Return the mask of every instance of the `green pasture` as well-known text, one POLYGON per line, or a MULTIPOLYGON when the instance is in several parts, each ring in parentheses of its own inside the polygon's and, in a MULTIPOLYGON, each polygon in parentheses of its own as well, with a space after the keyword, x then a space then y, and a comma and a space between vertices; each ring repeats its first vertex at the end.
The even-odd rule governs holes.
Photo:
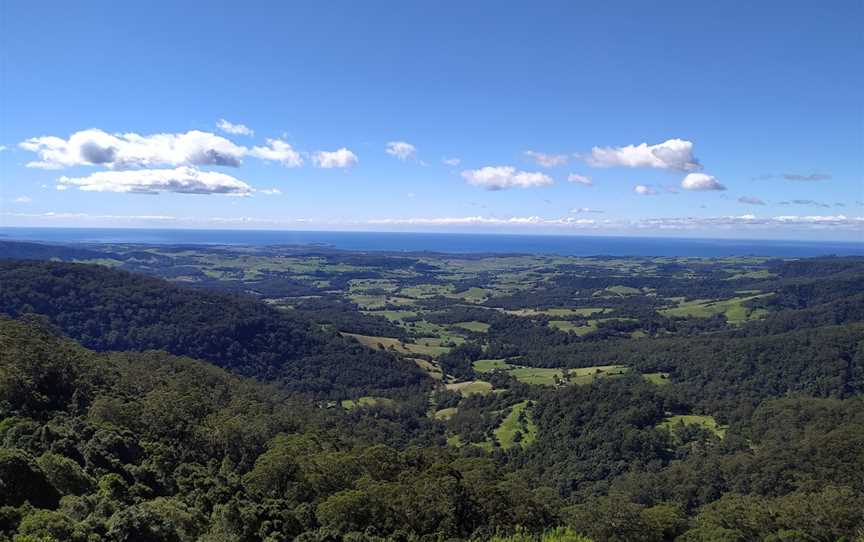
POLYGON ((679 424, 688 425, 696 425, 704 428, 710 431, 720 438, 724 438, 726 431, 726 427, 718 424, 714 417, 707 415, 675 415, 666 418, 657 426, 671 430, 679 424))
POLYGON ((505 371, 521 382, 532 385, 553 386, 557 384, 586 384, 592 382, 595 378, 621 375, 628 371, 628 367, 621 365, 605 365, 571 369, 527 367, 508 363, 501 359, 476 360, 473 365, 474 370, 480 373, 486 373, 498 370, 505 371))
POLYGON ((377 406, 391 406, 396 403, 391 399, 383 397, 368 396, 364 396, 356 399, 348 399, 341 401, 341 405, 344 409, 349 410, 357 408, 377 406))
POLYGON ((528 409, 528 401, 524 401, 513 406, 508 414, 501 423, 494 431, 495 438, 503 449, 507 449, 517 446, 525 447, 529 445, 535 440, 537 432, 537 428, 532 418, 530 409, 528 409), (517 433, 521 434, 521 439, 518 443, 515 437, 517 433))
POLYGON ((642 376, 644 379, 651 383, 659 386, 666 385, 670 383, 669 377, 669 373, 663 372, 656 372, 654 373, 643 373, 642 376))
POLYGON ((470 395, 478 394, 485 395, 491 393, 493 388, 489 382, 478 380, 474 381, 470 381, 446 384, 446 389, 459 392, 461 395, 466 397, 470 395))
POLYGON ((488 331, 490 325, 484 322, 476 321, 467 321, 465 322, 458 322, 452 325, 457 327, 465 329, 473 332, 484 333, 488 331))
POLYGON ((745 302, 772 294, 761 294, 742 297, 737 297, 725 300, 703 300, 679 301, 678 306, 659 310, 661 314, 672 317, 686 317, 707 318, 719 314, 724 314, 729 324, 738 325, 750 320, 762 318, 768 313, 765 309, 757 308, 752 309, 744 306, 745 302))

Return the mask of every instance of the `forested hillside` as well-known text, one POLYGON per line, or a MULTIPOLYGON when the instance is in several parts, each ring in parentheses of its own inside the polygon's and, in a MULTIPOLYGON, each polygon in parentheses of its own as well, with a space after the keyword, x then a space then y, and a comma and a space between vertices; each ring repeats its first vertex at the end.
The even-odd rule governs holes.
POLYGON ((100 267, 48 262, 28 262, 0 261, 0 311, 13 316, 30 313, 42 314, 66 334, 95 350, 157 350, 203 359, 242 375, 280 382, 292 389, 337 397, 352 389, 373 391, 421 384, 422 374, 414 366, 399 362, 388 354, 371 351, 347 342, 336 334, 247 298, 180 287, 155 279, 100 267))
POLYGON ((501 542, 745 542, 864 541, 864 320, 861 316, 864 259, 692 261, 502 258, 391 257, 328 253, 324 256, 250 255, 246 250, 125 250, 95 252, 177 270, 177 262, 232 276, 201 284, 183 275, 166 280, 93 264, 7 259, 0 267, 0 363, 0 542, 204 542, 497 540, 501 542), (303 294, 271 297, 254 288, 263 280, 290 293, 303 284, 303 294), (531 306, 530 291, 543 292, 531 306))

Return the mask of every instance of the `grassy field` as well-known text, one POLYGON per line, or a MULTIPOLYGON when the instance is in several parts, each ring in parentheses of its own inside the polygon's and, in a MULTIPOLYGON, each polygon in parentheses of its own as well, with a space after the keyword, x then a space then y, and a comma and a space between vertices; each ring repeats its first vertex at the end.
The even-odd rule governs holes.
POLYGON ((382 316, 392 321, 401 323, 405 319, 415 317, 419 314, 415 311, 409 310, 379 310, 377 311, 363 311, 365 314, 375 316, 382 316))
MULTIPOLYGON (((353 338, 365 346, 375 349, 392 349, 398 353, 410 355, 427 355, 435 357, 440 355, 449 351, 451 347, 443 345, 454 338, 443 339, 435 337, 418 339, 414 342, 404 343, 398 339, 394 338, 347 333, 342 332, 343 336, 353 338)), ((458 338, 452 342, 464 341, 464 338, 458 338)))
POLYGON ((525 308, 514 310, 507 310, 506 313, 517 316, 530 317, 536 316, 565 317, 579 316, 586 317, 596 314, 601 314, 609 310, 604 308, 578 308, 574 309, 568 308, 556 308, 542 309, 525 308))
POLYGON ((421 358, 410 358, 416 365, 422 369, 432 378, 436 380, 443 380, 444 377, 443 372, 439 366, 435 363, 426 360, 421 358))
POLYGON ((481 303, 485 301, 490 297, 498 293, 498 292, 486 288, 472 287, 465 291, 448 295, 450 297, 458 298, 470 303, 481 303))
POLYGON ((773 278, 777 276, 776 274, 764 269, 752 271, 738 272, 734 269, 729 269, 726 271, 737 273, 732 276, 726 278, 726 280, 749 279, 764 279, 773 278))
POLYGON ((379 336, 372 336, 349 333, 341 333, 343 336, 353 338, 365 346, 375 349, 383 348, 388 349, 392 348, 399 352, 410 355, 411 351, 407 349, 399 339, 379 336))
POLYGON ((725 437, 726 427, 719 425, 715 419, 711 416, 705 415, 676 415, 668 417, 661 422, 658 426, 670 430, 678 424, 681 423, 685 425, 696 425, 704 428, 712 432, 721 439, 725 437))
POLYGON ((448 408, 440 409, 434 413, 434 418, 438 420, 442 420, 446 421, 452 417, 458 412, 458 408, 454 407, 450 407, 448 408))
POLYGON ((492 389, 492 385, 488 382, 479 380, 471 381, 446 384, 446 389, 453 391, 458 391, 463 396, 467 396, 475 394, 480 394, 485 395, 491 393, 492 389))
POLYGON ((643 293, 640 289, 621 285, 615 285, 599 291, 593 295, 600 297, 611 296, 609 295, 622 297, 630 295, 635 295, 643 293))
POLYGON ((456 344, 457 344, 465 341, 460 337, 454 341, 454 337, 443 338, 432 337, 426 338, 416 339, 414 343, 405 343, 403 346, 411 353, 436 357, 448 352, 452 348, 444 345, 452 340, 456 344))
POLYGON ((498 370, 503 370, 521 382, 534 385, 551 386, 561 383, 566 384, 586 384, 592 382, 594 378, 620 375, 628 371, 628 367, 621 365, 612 365, 585 367, 566 370, 557 368, 536 368, 510 364, 501 359, 476 360, 473 365, 475 371, 482 373, 498 370))
POLYGON ((654 373, 645 373, 642 375, 644 379, 656 385, 666 385, 670 383, 669 377, 669 373, 661 372, 654 373))
POLYGON ((454 326, 468 330, 474 332, 484 333, 488 331, 490 325, 486 323, 478 321, 467 321, 465 322, 459 322, 454 324, 454 326))
POLYGON ((584 322, 564 320, 549 320, 548 325, 565 332, 574 333, 580 336, 585 335, 597 329, 597 320, 589 320, 584 322))
POLYGON ((496 369, 500 369, 505 370, 513 368, 513 366, 509 364, 503 359, 484 359, 482 360, 478 360, 473 363, 474 370, 481 373, 490 372, 496 369))
POLYGON ((528 401, 524 401, 514 405, 499 427, 495 429, 494 434, 497 441, 503 449, 507 449, 517 446, 525 447, 531 444, 536 439, 537 428, 531 417, 531 412, 528 408, 528 401), (517 431, 521 436, 521 439, 517 443, 516 438, 517 431))
POLYGON ((384 406, 391 406, 396 403, 391 399, 382 397, 366 396, 355 399, 349 399, 341 401, 341 406, 345 409, 349 410, 357 408, 375 406, 379 405, 384 406))
POLYGON ((704 300, 678 301, 678 306, 660 310, 661 314, 672 317, 688 317, 707 318, 719 314, 724 314, 730 324, 739 325, 749 320, 761 318, 767 314, 766 310, 758 308, 752 309, 744 306, 745 302, 771 294, 761 294, 742 297, 737 297, 725 300, 704 300))

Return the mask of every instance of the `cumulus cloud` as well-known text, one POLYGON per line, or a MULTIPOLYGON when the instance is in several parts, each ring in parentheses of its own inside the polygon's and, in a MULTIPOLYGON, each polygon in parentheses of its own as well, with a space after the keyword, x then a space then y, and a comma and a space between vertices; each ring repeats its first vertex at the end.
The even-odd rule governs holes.
POLYGON ((524 188, 547 186, 553 184, 553 179, 544 173, 519 171, 511 166, 487 166, 480 169, 462 171, 461 176, 470 184, 482 187, 490 191, 501 190, 515 187, 524 188))
POLYGON ((32 199, 28 196, 19 196, 12 201, 15 203, 22 203, 24 204, 32 202, 32 199))
POLYGON ((742 196, 738 198, 738 202, 740 203, 752 205, 765 205, 765 202, 761 199, 756 197, 746 196, 742 196))
POLYGON ((549 168, 560 166, 566 164, 568 160, 568 156, 563 154, 549 154, 530 150, 528 150, 523 153, 538 165, 549 168))
POLYGON ((400 141, 391 141, 386 144, 385 152, 390 155, 396 157, 401 161, 405 161, 416 158, 416 147, 408 142, 400 141))
POLYGON ((454 167, 458 167, 461 163, 461 159, 459 158, 451 158, 446 157, 442 158, 442 163, 449 166, 454 167))
POLYGON ((143 168, 168 165, 173 166, 194 165, 239 166, 247 149, 215 134, 195 130, 177 134, 164 133, 145 136, 133 133, 119 134, 110 134, 98 129, 89 129, 74 133, 67 139, 51 136, 31 138, 19 144, 21 148, 38 154, 39 160, 28 163, 27 167, 47 169, 61 169, 65 167, 88 165, 98 165, 112 169, 143 168))
POLYGON ((291 145, 286 142, 279 139, 266 139, 267 146, 255 146, 249 152, 250 155, 263 160, 280 162, 284 167, 298 167, 303 164, 303 160, 299 152, 293 149, 291 145))
POLYGON ((567 180, 572 183, 582 184, 583 185, 590 186, 594 185, 592 179, 586 176, 574 173, 568 175, 567 180))
POLYGON ((645 185, 639 184, 634 187, 634 193, 641 195, 656 195, 658 194, 657 190, 652 187, 645 185))
POLYGON ((684 189, 694 191, 721 191, 726 190, 726 187, 720 183, 716 177, 702 173, 689 173, 682 181, 680 186, 684 189))
POLYGON ((347 168, 357 164, 360 161, 357 155, 348 149, 343 147, 335 151, 330 152, 326 151, 319 151, 312 155, 312 159, 317 167, 326 169, 335 168, 347 168))
POLYGON ((245 125, 232 123, 224 119, 220 119, 217 123, 217 127, 224 132, 235 135, 253 136, 255 131, 245 125))
POLYGON ((701 165, 693 153, 693 143, 689 141, 680 139, 672 139, 651 146, 646 143, 621 147, 594 147, 589 155, 585 157, 585 162, 594 167, 613 167, 652 168, 682 171, 695 171, 701 169, 701 165))
POLYGON ((111 171, 100 171, 85 177, 72 178, 64 176, 59 179, 59 186, 76 186, 83 191, 152 194, 167 192, 190 194, 217 194, 241 196, 249 195, 253 190, 248 184, 229 175, 218 172, 202 171, 192 167, 184 166, 173 169, 154 169, 111 171))

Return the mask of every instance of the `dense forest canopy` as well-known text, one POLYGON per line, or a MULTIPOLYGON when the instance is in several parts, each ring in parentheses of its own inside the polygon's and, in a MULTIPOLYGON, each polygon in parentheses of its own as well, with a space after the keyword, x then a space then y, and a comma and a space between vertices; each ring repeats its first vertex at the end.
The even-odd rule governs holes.
POLYGON ((861 541, 864 531, 864 258, 769 259, 574 258, 515 255, 363 254, 313 247, 235 247, 57 246, 2 242, 0 246, 0 472, 0 541, 364 541, 368 540, 657 541, 861 541))
POLYGON ((0 307, 12 316, 30 313, 45 315, 66 334, 95 350, 135 351, 160 350, 206 360, 240 374, 268 380, 279 380, 295 389, 314 392, 342 391, 353 388, 384 389, 421 383, 419 370, 395 360, 390 356, 350 344, 333 332, 326 332, 308 322, 254 300, 222 293, 197 291, 168 284, 161 280, 98 267, 71 264, 0 262, 3 286, 0 290, 0 307))

